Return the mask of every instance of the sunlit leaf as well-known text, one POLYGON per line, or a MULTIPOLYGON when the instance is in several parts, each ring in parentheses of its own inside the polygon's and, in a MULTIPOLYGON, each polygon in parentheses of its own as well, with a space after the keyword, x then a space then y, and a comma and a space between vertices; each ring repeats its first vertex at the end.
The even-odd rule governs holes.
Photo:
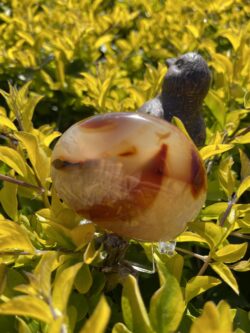
POLYGON ((8 220, 2 221, 0 219, 0 250, 2 251, 17 250, 22 250, 27 251, 32 254, 34 252, 34 248, 28 236, 28 235, 22 227, 16 223, 8 220))
POLYGON ((190 333, 232 333, 232 325, 233 319, 231 314, 229 305, 223 301, 220 302, 217 307, 214 303, 210 301, 205 304, 202 315, 195 320, 191 328, 190 333))
POLYGON ((238 244, 230 244, 226 245, 217 251, 215 253, 214 258, 219 261, 221 261, 225 263, 230 263, 235 262, 243 258, 246 252, 248 247, 248 243, 244 242, 246 243, 238 244))
POLYGON ((197 233, 203 238, 204 238, 211 248, 215 248, 214 247, 219 244, 223 237, 225 232, 222 227, 219 226, 214 223, 208 222, 192 222, 194 223, 190 223, 189 228, 197 233))
POLYGON ((8 118, 0 114, 0 124, 1 128, 3 126, 5 126, 12 130, 16 131, 17 129, 13 122, 8 118))
POLYGON ((99 302, 90 318, 87 321, 83 327, 79 332, 80 333, 90 333, 88 332, 95 333, 104 333, 106 329, 110 316, 111 312, 110 308, 107 302, 103 296, 102 296, 99 302))
POLYGON ((168 271, 164 264, 156 257, 157 266, 161 277, 161 287, 154 294, 151 299, 150 304, 150 319, 152 323, 154 330, 160 333, 169 333, 175 331, 179 325, 185 309, 185 304, 180 286, 175 277, 170 273, 168 271), (178 307, 175 305, 178 304, 178 307))
POLYGON ((229 157, 222 160, 219 166, 218 173, 220 186, 222 187, 228 198, 232 198, 231 197, 234 192, 236 184, 236 175, 234 171, 233 172, 232 167, 234 163, 232 156, 229 156, 229 157))
POLYGON ((116 323, 112 330, 112 333, 133 333, 122 323, 116 323))
POLYGON ((219 123, 223 128, 225 122, 225 118, 226 110, 225 105, 222 99, 217 95, 215 91, 211 90, 210 90, 205 100, 206 105, 208 106, 211 112, 215 118, 219 123))
POLYGON ((15 135, 19 141, 23 144, 24 148, 27 150, 28 156, 36 173, 42 184, 43 185, 44 184, 46 179, 49 175, 50 171, 49 157, 47 155, 45 151, 39 144, 37 138, 33 135, 29 133, 24 132, 20 132, 15 134, 15 135))
POLYGON ((231 144, 217 144, 215 145, 209 145, 204 147, 200 150, 200 154, 203 160, 209 159, 208 158, 222 153, 232 149, 234 146, 231 144))
POLYGON ((18 329, 18 333, 32 333, 29 327, 26 322, 22 319, 18 317, 17 316, 18 323, 19 321, 18 329))
POLYGON ((53 306, 59 310, 59 311, 64 312, 66 308, 69 296, 76 276, 79 270, 82 266, 82 263, 78 263, 65 269, 58 274, 57 277, 54 282, 53 293, 52 291, 53 306))
POLYGON ((248 177, 244 178, 237 190, 236 193, 237 198, 239 198, 244 192, 250 188, 250 176, 246 176, 248 177))
POLYGON ((4 162, 5 163, 16 171, 19 175, 24 176, 26 176, 27 172, 25 162, 20 154, 15 150, 11 148, 3 146, 0 146, 0 161, 4 162))
POLYGON ((241 168, 241 179, 243 179, 247 177, 248 176, 250 176, 250 160, 247 155, 246 155, 242 149, 239 149, 240 154, 241 168))
POLYGON ((204 292, 209 289, 221 283, 221 280, 218 279, 214 277, 208 276, 195 276, 188 281, 186 285, 185 292, 185 300, 187 304, 192 298, 193 298, 204 292))
POLYGON ((229 267, 224 264, 221 262, 213 262, 215 263, 210 263, 210 265, 216 273, 220 276, 222 280, 226 283, 233 289, 236 294, 239 294, 239 288, 237 282, 237 281, 234 276, 229 267))
POLYGON ((17 190, 17 184, 14 184, 6 181, 4 184, 3 188, 0 191, 0 201, 3 208, 6 213, 11 219, 15 220, 17 219, 18 209, 17 190))
POLYGON ((143 300, 140 293, 138 285, 136 280, 133 276, 129 275, 124 282, 123 286, 122 303, 122 307, 123 315, 125 323, 128 327, 133 333, 141 333, 142 331, 146 333, 153 333, 153 331, 143 300))
POLYGON ((37 319, 47 323, 50 323, 53 319, 53 317, 49 307, 44 301, 38 298, 31 296, 20 296, 13 298, 5 303, 0 304, 0 314, 12 315, 16 316, 17 315, 29 317, 37 319))

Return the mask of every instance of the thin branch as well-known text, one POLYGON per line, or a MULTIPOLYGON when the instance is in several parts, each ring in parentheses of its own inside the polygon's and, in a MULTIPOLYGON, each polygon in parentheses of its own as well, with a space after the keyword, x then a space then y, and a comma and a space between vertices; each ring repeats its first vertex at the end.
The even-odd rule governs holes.
POLYGON ((44 193, 45 191, 43 187, 39 187, 37 186, 15 178, 1 174, 0 175, 0 180, 5 181, 19 185, 24 187, 31 188, 41 193, 44 193))
POLYGON ((212 259, 211 254, 211 252, 210 252, 206 259, 206 260, 198 273, 197 276, 200 276, 204 274, 210 263, 212 259))
POLYGON ((220 219, 219 224, 222 228, 223 227, 231 211, 234 204, 236 204, 236 203, 238 199, 236 195, 237 194, 233 194, 231 199, 228 203, 227 209, 226 210, 223 215, 220 219))
POLYGON ((234 236, 240 238, 245 239, 248 240, 246 239, 250 240, 250 236, 248 235, 243 234, 239 232, 233 232, 229 235, 231 236, 234 236))
POLYGON ((178 252, 181 252, 192 256, 201 260, 204 262, 206 261, 207 257, 207 256, 200 255, 196 253, 190 251, 182 248, 177 247, 174 249, 178 252))

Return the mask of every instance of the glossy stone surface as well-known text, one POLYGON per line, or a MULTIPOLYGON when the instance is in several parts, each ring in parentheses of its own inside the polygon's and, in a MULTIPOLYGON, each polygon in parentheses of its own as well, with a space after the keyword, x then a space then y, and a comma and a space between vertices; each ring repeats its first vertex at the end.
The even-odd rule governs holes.
POLYGON ((52 156, 52 178, 54 186, 59 196, 71 207, 81 215, 104 228, 125 237, 151 242, 171 240, 184 230, 187 223, 197 216, 205 200, 206 194, 206 176, 204 167, 195 146, 178 128, 163 120, 147 115, 136 113, 110 113, 89 118, 75 124, 64 133, 55 146, 52 156))

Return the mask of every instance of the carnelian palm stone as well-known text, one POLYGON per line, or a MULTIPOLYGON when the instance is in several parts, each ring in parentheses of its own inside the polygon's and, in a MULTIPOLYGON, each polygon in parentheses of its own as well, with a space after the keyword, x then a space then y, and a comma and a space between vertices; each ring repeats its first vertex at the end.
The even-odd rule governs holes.
POLYGON ((179 129, 162 119, 138 113, 110 113, 92 117, 75 124, 64 133, 57 143, 52 154, 52 178, 54 186, 59 196, 72 208, 81 215, 105 229, 126 237, 149 242, 164 241, 173 239, 185 229, 187 223, 196 217, 205 201, 206 193, 206 176, 204 167, 196 147, 179 129))

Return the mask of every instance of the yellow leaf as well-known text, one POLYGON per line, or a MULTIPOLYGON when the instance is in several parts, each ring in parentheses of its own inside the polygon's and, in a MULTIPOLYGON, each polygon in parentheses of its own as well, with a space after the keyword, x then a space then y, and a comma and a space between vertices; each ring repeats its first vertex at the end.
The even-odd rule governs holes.
POLYGON ((235 293, 239 295, 239 288, 237 282, 237 281, 234 276, 230 269, 224 264, 221 262, 213 262, 215 263, 210 263, 210 265, 215 272, 220 276, 222 280, 228 284, 234 291, 235 293))
POLYGON ((5 163, 14 170, 20 175, 24 177, 27 175, 27 171, 25 162, 20 154, 15 150, 11 148, 3 146, 0 146, 0 160, 5 163))
POLYGON ((214 253, 214 258, 219 261, 223 261, 225 263, 232 263, 237 261, 243 258, 246 252, 248 247, 248 243, 247 242, 240 244, 230 244, 226 245, 214 253))
POLYGON ((63 313, 66 309, 66 308, 72 287, 76 276, 80 268, 82 267, 83 263, 78 263, 65 269, 59 272, 54 282, 54 286, 52 295, 53 305, 54 307, 63 313))
POLYGON ((233 148, 235 146, 232 144, 212 144, 214 145, 209 145, 204 147, 200 150, 200 154, 203 160, 205 160, 215 155, 217 155, 229 150, 233 148))
POLYGON ((17 129, 13 122, 7 117, 3 116, 5 115, 0 115, 0 126, 5 126, 12 130, 17 131, 17 129))
POLYGON ((18 316, 16 315, 34 318, 38 320, 40 320, 47 323, 50 323, 53 319, 49 306, 43 301, 40 299, 33 296, 28 296, 24 295, 26 296, 20 296, 10 299, 8 302, 0 304, 0 314, 4 315, 11 315, 18 316))
POLYGON ((217 307, 213 302, 210 301, 205 304, 204 309, 202 315, 195 320, 191 327, 190 333, 232 333, 232 325, 233 319, 230 310, 230 308, 226 302, 221 301, 217 307))
POLYGON ((28 236, 28 235, 22 227, 16 223, 8 220, 0 220, 0 250, 2 251, 19 250, 17 251, 22 250, 27 251, 32 254, 35 250, 28 236))
POLYGON ((130 329, 135 333, 143 332, 146 333, 151 333, 153 332, 147 311, 146 310, 139 288, 138 283, 134 276, 130 275, 124 281, 123 289, 122 304, 124 320, 129 329, 130 329))
POLYGON ((46 136, 43 142, 44 142, 44 143, 48 148, 52 142, 58 137, 61 136, 61 133, 57 131, 55 131, 51 134, 46 136))
POLYGON ((244 192, 250 188, 250 176, 249 176, 245 178, 244 178, 237 190, 236 193, 237 198, 239 198, 244 192))
POLYGON ((85 223, 87 224, 82 224, 77 226, 69 232, 74 243, 79 249, 79 247, 81 248, 91 241, 93 238, 95 230, 95 227, 93 223, 85 223))
POLYGON ((195 276, 188 281, 186 285, 185 292, 185 300, 187 304, 191 299, 192 299, 200 294, 213 287, 221 283, 221 280, 218 279, 214 277, 208 276, 195 276))
POLYGON ((82 328, 79 333, 105 333, 108 322, 110 317, 111 311, 109 306, 107 302, 103 296, 102 296, 100 300, 93 313, 82 328))
POLYGON ((30 46, 34 46, 35 41, 34 40, 29 34, 23 31, 17 31, 17 35, 25 40, 30 46))
POLYGON ((25 132, 19 132, 15 134, 15 135, 19 141, 23 144, 24 148, 27 150, 28 156, 34 169, 37 176, 41 182, 42 185, 44 185, 47 177, 49 176, 50 172, 50 160, 45 151, 38 142, 38 141, 37 137, 32 134, 25 132))
POLYGON ((11 219, 16 220, 17 218, 18 210, 17 191, 18 186, 17 185, 6 181, 5 183, 4 181, 4 185, 0 192, 0 201, 3 208, 6 213, 11 219))
POLYGON ((250 160, 247 155, 246 155, 242 149, 239 149, 240 154, 241 168, 241 179, 243 179, 247 177, 248 176, 250 176, 250 160))
POLYGON ((53 252, 48 252, 44 254, 43 255, 39 262, 34 271, 34 275, 36 278, 38 285, 37 287, 39 288, 38 290, 42 291, 42 293, 48 297, 49 297, 51 290, 51 275, 52 271, 56 269, 59 264, 58 260, 57 259, 57 253, 53 252))

